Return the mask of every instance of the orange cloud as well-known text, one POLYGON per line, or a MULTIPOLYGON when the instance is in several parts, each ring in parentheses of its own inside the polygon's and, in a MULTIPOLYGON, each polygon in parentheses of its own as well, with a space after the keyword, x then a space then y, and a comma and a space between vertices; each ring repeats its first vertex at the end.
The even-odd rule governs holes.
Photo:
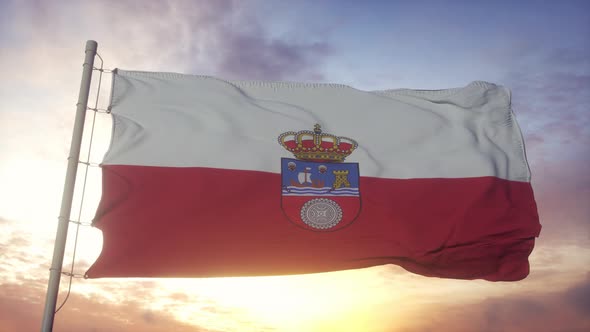
MULTIPOLYGON (((118 305, 99 302, 94 299, 75 295, 70 298, 64 308, 56 315, 54 329, 61 332, 127 331, 132 332, 167 332, 171 331, 190 332, 204 332, 209 330, 181 323, 175 320, 171 315, 164 312, 145 311, 137 302, 131 301, 118 305)), ((0 332, 18 332, 40 331, 44 299, 44 292, 34 288, 30 288, 26 285, 4 284, 0 286, 0 332)))
MULTIPOLYGON (((367 310, 367 320, 354 326, 365 331, 393 332, 398 331, 534 331, 581 331, 590 329, 590 274, 585 280, 561 291, 531 292, 509 293, 503 296, 490 297, 481 301, 456 302, 453 296, 444 299, 433 298, 419 306, 411 303, 402 317, 391 315, 407 305, 399 302, 399 307, 375 306, 358 309, 367 310)), ((126 292, 128 299, 116 304, 104 302, 100 296, 74 294, 55 318, 55 331, 75 332, 82 331, 144 331, 148 332, 173 331, 213 331, 208 328, 190 325, 177 321, 169 310, 164 309, 159 311, 146 310, 140 294, 153 291, 153 284, 149 281, 145 283, 135 283, 138 289, 126 292)), ((39 331, 44 298, 43 280, 31 280, 22 284, 0 284, 0 332, 39 331)), ((254 331, 261 327, 260 322, 249 321, 230 310, 211 303, 201 308, 206 326, 206 314, 223 312, 224 317, 235 322, 228 331, 254 331)), ((345 321, 347 317, 326 317, 318 323, 323 326, 307 326, 313 331, 322 331, 322 327, 339 326, 341 332, 347 328, 337 324, 338 319, 345 321)), ((182 293, 172 293, 169 297, 174 300, 186 300, 182 293)), ((280 330, 286 326, 264 326, 266 330, 280 330)), ((117 292, 116 288, 105 287, 106 291, 117 292)))

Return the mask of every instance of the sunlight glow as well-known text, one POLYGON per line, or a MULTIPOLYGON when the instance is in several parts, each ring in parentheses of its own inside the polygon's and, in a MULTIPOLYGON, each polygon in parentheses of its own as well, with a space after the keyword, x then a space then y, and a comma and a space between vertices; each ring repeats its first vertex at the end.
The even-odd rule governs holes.
MULTIPOLYGON (((374 316, 370 311, 370 306, 380 302, 395 302, 403 300, 403 292, 391 292, 383 293, 375 283, 379 279, 375 269, 357 270, 307 275, 268 277, 228 278, 217 278, 197 280, 179 279, 162 282, 164 294, 177 293, 196 294, 200 297, 205 297, 214 303, 216 308, 224 308, 244 318, 271 326, 281 326, 282 331, 323 331, 329 326, 331 330, 352 331, 350 327, 357 326, 361 330, 367 330, 368 318, 374 316)), ((189 303, 181 308, 177 308, 176 315, 179 320, 198 325, 201 318, 200 309, 189 303)), ((153 308, 161 310, 164 304, 153 304, 153 308)), ((377 329, 370 327, 372 331, 377 329)))

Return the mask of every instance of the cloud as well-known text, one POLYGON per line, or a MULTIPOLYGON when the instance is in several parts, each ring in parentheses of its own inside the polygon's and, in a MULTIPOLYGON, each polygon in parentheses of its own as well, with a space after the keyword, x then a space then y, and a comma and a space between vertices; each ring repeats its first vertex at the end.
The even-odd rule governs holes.
MULTIPOLYGON (((237 36, 232 39, 231 48, 228 48, 226 56, 221 63, 221 68, 226 71, 240 78, 275 80, 290 78, 318 65, 324 57, 331 52, 330 47, 325 43, 317 43, 306 45, 295 45, 286 43, 282 41, 272 41, 253 36, 237 36)), ((324 78, 320 73, 311 73, 307 80, 320 80, 324 78)))
POLYGON ((590 318, 590 274, 586 281, 578 285, 577 285, 566 291, 564 296, 567 302, 574 307, 583 315, 590 318))
POLYGON ((590 289, 590 277, 578 284, 561 292, 511 294, 501 297, 492 297, 478 303, 469 303, 458 305, 431 306, 428 310, 429 320, 416 320, 416 325, 407 331, 435 331, 439 330, 452 331, 543 331, 583 331, 590 328, 590 321, 588 297, 590 289))
MULTIPOLYGON (((122 304, 109 304, 97 302, 90 297, 72 296, 66 305, 56 316, 54 326, 55 330, 67 332, 102 331, 126 331, 165 332, 169 331, 204 332, 210 330, 189 325, 176 321, 171 315, 162 312, 145 311, 140 304, 133 302, 122 304)), ((2 324, 0 332, 24 331, 39 331, 41 324, 41 315, 43 311, 43 293, 22 286, 11 284, 1 284, 0 289, 0 320, 2 324)))
MULTIPOLYGON (((55 331, 140 331, 144 332, 183 331, 203 332, 212 331, 268 331, 274 330, 263 322, 253 320, 246 310, 229 306, 221 305, 211 299, 195 296, 179 299, 177 294, 168 298, 157 281, 111 280, 98 281, 75 281, 72 293, 63 307, 55 317, 55 331)), ((43 310, 47 280, 30 279, 25 282, 3 282, 0 287, 0 332, 26 331, 38 331, 43 310)), ((59 306, 64 299, 66 286, 63 282, 57 305, 59 306)))
POLYGON ((236 79, 322 79, 321 64, 332 52, 332 46, 318 36, 314 36, 315 41, 308 43, 271 35, 272 31, 267 31, 258 17, 248 14, 255 10, 254 5, 239 1, 224 0, 216 1, 144 1, 132 0, 112 1, 84 1, 69 3, 49 3, 41 1, 15 2, 10 6, 11 14, 6 16, 7 22, 3 22, 8 28, 0 37, 7 42, 0 57, 0 62, 12 79, 12 86, 25 85, 30 89, 54 88, 58 91, 68 85, 72 94, 76 93, 85 39, 96 39, 99 44, 99 52, 105 60, 108 68, 117 67, 134 70, 178 71, 198 74, 221 75, 236 79))
POLYGON ((34 263, 39 258, 27 252, 28 246, 30 245, 30 241, 22 235, 16 232, 12 232, 8 234, 8 235, 0 244, 0 255, 4 256, 3 263, 3 268, 0 268, 0 271, 11 266, 13 267, 17 265, 28 264, 34 263))
MULTIPOLYGON (((273 37, 263 27, 256 16, 246 14, 252 10, 247 3, 227 0, 219 1, 187 1, 165 2, 126 0, 127 1, 84 2, 76 6, 66 5, 48 7, 42 15, 35 9, 38 26, 57 22, 54 28, 55 40, 64 39, 70 42, 77 37, 81 42, 84 34, 93 35, 104 48, 98 52, 109 54, 105 58, 107 65, 139 70, 175 70, 200 74, 216 74, 242 79, 278 79, 294 77, 310 72, 317 76, 323 59, 331 54, 331 47, 325 42, 303 43, 273 37), (89 12, 102 13, 81 24, 79 31, 69 29, 72 22, 61 21, 55 22, 56 13, 63 10, 80 13, 89 12)), ((35 35, 47 36, 45 29, 37 28, 35 35)))
POLYGON ((266 37, 262 29, 256 26, 249 34, 234 32, 226 27, 222 31, 219 38, 222 42, 223 56, 219 63, 220 70, 230 76, 241 79, 272 80, 291 79, 303 76, 309 80, 323 80, 321 73, 315 72, 324 59, 332 53, 331 47, 326 42, 319 42, 307 44, 290 43, 283 40, 274 40, 266 37))

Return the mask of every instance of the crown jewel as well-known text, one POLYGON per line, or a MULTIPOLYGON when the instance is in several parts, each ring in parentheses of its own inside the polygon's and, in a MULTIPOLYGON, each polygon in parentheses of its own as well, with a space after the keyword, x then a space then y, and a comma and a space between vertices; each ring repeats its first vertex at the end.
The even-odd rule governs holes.
POLYGON ((302 160, 326 162, 341 162, 355 150, 358 145, 356 141, 346 137, 340 137, 327 133, 323 133, 319 124, 316 124, 313 131, 305 130, 297 132, 286 132, 280 135, 278 139, 279 143, 287 150, 293 153, 296 158, 302 160))

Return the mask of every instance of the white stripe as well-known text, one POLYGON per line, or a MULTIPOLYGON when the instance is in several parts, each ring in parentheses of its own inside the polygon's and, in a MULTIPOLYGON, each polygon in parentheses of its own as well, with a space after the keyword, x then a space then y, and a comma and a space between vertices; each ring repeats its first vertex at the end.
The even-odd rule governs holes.
POLYGON ((204 167, 251 170, 280 173, 280 157, 294 157, 277 143, 277 136, 288 131, 312 130, 315 123, 321 124, 323 132, 355 139, 360 145, 345 161, 359 163, 360 175, 387 178, 449 178, 491 176, 518 181, 529 181, 530 177, 521 134, 510 107, 510 92, 503 87, 483 82, 474 82, 463 88, 433 91, 399 90, 368 92, 341 85, 268 82, 231 82, 209 77, 164 73, 133 72, 118 70, 114 77, 112 97, 113 132, 111 146, 104 159, 104 164, 140 165, 179 167, 204 167))

